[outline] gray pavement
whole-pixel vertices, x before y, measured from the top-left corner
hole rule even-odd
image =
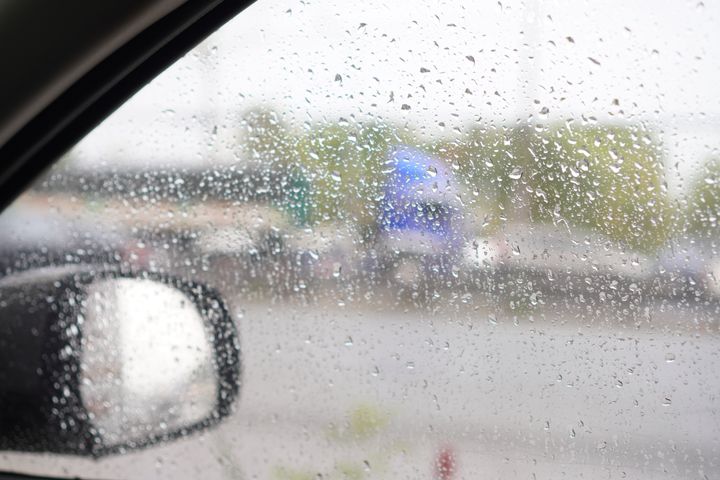
[[[624,313],[616,307],[550,305],[519,315],[499,307],[452,303],[423,309],[407,306],[326,300],[309,304],[297,300],[249,302],[236,295],[231,303],[242,335],[243,385],[236,412],[217,429],[175,443],[98,461],[0,453],[2,467],[104,478],[238,478],[247,479],[384,478],[441,479],[433,464],[439,459],[452,459],[451,478],[598,478],[720,478],[720,339],[711,308],[672,308],[666,301],[643,305]]]

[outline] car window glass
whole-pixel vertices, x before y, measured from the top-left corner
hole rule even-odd
[[[720,471],[718,320],[720,313],[720,94],[719,6],[713,2],[589,1],[403,2],[259,1],[208,38],[143,89],[65,155],[0,216],[0,276],[46,264],[99,263],[137,272],[156,272],[209,283],[227,298],[242,340],[243,378],[234,413],[215,428],[163,445],[95,460],[67,456],[0,452],[2,470],[95,478],[369,479],[374,478],[715,478]]]

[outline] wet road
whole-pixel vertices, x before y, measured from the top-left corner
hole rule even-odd
[[[0,456],[5,465],[108,478],[250,478],[269,479],[354,478],[718,478],[720,474],[720,336],[706,324],[716,315],[707,309],[691,312],[659,304],[642,307],[621,321],[617,309],[557,306],[518,315],[503,309],[468,305],[422,310],[408,307],[335,302],[305,305],[298,301],[263,305],[235,298],[233,308],[241,331],[243,354],[243,386],[236,413],[213,431],[169,445],[96,462],[71,459]],[[445,477],[433,465],[438,461],[450,465]]]

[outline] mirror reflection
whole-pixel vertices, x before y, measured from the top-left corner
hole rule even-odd
[[[94,282],[89,286],[82,327],[83,336],[81,357],[80,392],[91,422],[108,446],[125,443],[189,426],[206,418],[215,407],[218,395],[217,373],[213,362],[211,338],[200,312],[188,296],[181,291],[154,280],[131,278],[112,278]]]

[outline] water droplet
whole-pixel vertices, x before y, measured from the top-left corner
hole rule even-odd
[[[669,352],[665,354],[665,360],[667,363],[671,363],[675,361],[676,359],[676,358],[675,354]]]
[[[522,169],[518,167],[514,167],[510,174],[508,175],[510,179],[514,180],[518,180],[522,177],[523,173]]]

